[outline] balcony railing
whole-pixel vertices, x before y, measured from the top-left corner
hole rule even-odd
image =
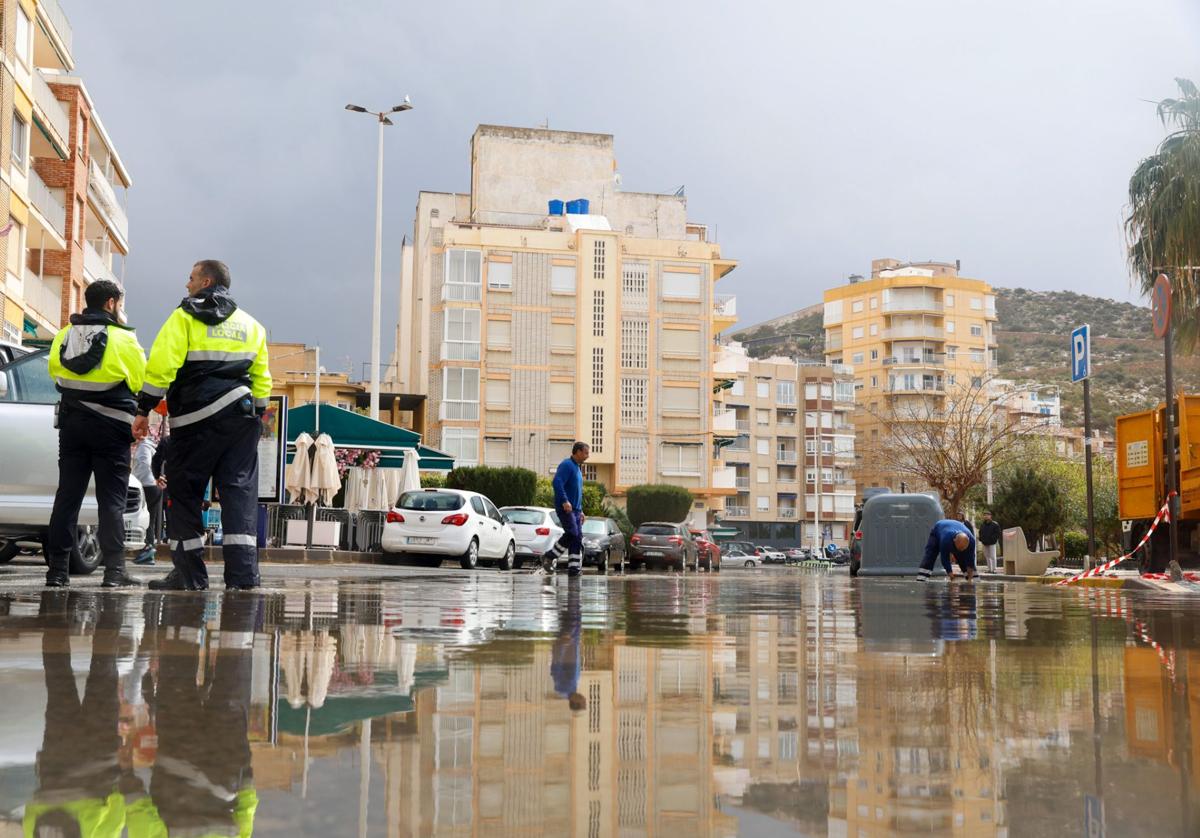
[[[894,297],[883,304],[884,313],[909,312],[921,312],[939,314],[943,313],[943,302],[930,296],[908,297]]]
[[[726,505],[724,511],[724,516],[733,518],[748,517],[749,515],[749,508],[744,506],[734,506]]]
[[[89,167],[89,187],[106,218],[110,227],[121,241],[128,241],[128,220],[124,209],[119,202],[114,188],[108,178],[99,166],[93,157]]]
[[[60,102],[58,102],[40,70],[33,74],[34,101],[37,106],[45,115],[53,131],[57,133],[61,144],[61,150],[64,154],[69,152],[69,143],[70,121]]]
[[[45,320],[57,328],[61,321],[61,279],[57,277],[40,279],[28,269],[24,275],[23,292],[25,303]]]
[[[905,366],[928,367],[942,367],[945,363],[945,355],[939,353],[935,354],[931,353],[923,356],[903,356],[887,358],[883,359],[883,366]]]
[[[795,507],[779,507],[778,512],[780,518],[795,518],[797,511]]]
[[[34,206],[43,216],[60,237],[65,237],[66,227],[66,220],[65,209],[63,205],[32,167],[29,168],[28,185],[30,198]]]
[[[715,295],[713,299],[713,311],[715,316],[726,318],[735,318],[737,315],[736,296],[732,295]]]
[[[93,280],[108,280],[121,285],[120,281],[110,267],[104,255],[89,241],[84,241],[84,268]],[[105,242],[101,247],[111,252],[110,246]]]
[[[748,491],[750,487],[750,477],[735,477],[735,488],[742,490]]]
[[[747,419],[737,419],[735,424],[736,430],[743,432],[748,432],[750,429],[750,421]]]
[[[73,54],[73,32],[70,22],[59,4],[58,0],[41,0],[38,8],[44,10],[47,18],[57,33],[68,54]]]
[[[778,462],[787,463],[794,463],[798,462],[798,451],[779,449],[776,453],[776,458]]]
[[[915,382],[911,384],[897,382],[886,388],[886,392],[893,394],[926,393],[944,394],[946,390],[945,386],[942,382],[930,383]]]
[[[715,413],[713,417],[713,432],[719,432],[732,433],[738,430],[736,426],[736,413],[731,410],[726,410]]]
[[[922,339],[945,340],[945,333],[943,327],[930,325],[922,326],[898,326],[883,330],[882,336],[884,340],[911,339]]]

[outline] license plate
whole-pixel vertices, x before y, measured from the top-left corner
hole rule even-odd
[[[429,537],[407,537],[407,543],[411,545],[432,545],[437,543],[437,539]]]
[[[644,551],[643,555],[647,557],[662,557],[664,553],[657,551]]]

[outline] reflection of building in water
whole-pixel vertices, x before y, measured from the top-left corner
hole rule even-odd
[[[1176,653],[1176,681],[1186,678],[1187,712],[1186,727],[1181,722],[1178,700],[1170,674],[1155,649],[1146,647],[1125,647],[1124,655],[1125,733],[1130,755],[1150,759],[1190,772],[1190,785],[1193,791],[1200,791],[1200,708],[1200,653],[1190,652]],[[1185,749],[1190,752],[1190,760],[1182,759]]]

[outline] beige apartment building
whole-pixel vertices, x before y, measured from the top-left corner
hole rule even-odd
[[[7,210],[0,241],[6,269],[0,288],[0,339],[13,342],[48,341],[72,313],[83,308],[83,290],[91,282],[102,278],[121,282],[117,268],[128,251],[128,225],[123,196],[131,180],[102,123],[83,81],[73,75],[73,32],[57,0],[0,0],[4,59],[0,87],[0,185],[0,198]]]
[[[715,422],[726,427],[731,421],[737,433],[732,443],[720,449],[721,462],[734,470],[736,494],[726,498],[721,524],[738,529],[744,539],[779,546],[846,544],[854,516],[855,495],[855,436],[852,418],[855,403],[854,370],[848,366],[795,361],[780,357],[752,359],[738,343],[722,345],[714,368],[719,388]]]
[[[733,492],[732,470],[723,469],[714,457],[714,429],[712,404],[714,337],[736,321],[734,299],[716,293],[718,281],[735,267],[701,224],[688,221],[684,196],[623,191],[610,135],[481,125],[471,138],[471,191],[465,194],[420,192],[412,243],[404,252],[397,352],[389,383],[401,392],[427,394],[427,443],[452,454],[458,464],[520,465],[546,474],[568,455],[576,438],[592,445],[587,474],[618,496],[635,483],[666,482],[688,487],[698,499],[692,520],[702,526],[721,496]]]
[[[995,296],[989,283],[960,276],[958,263],[926,262],[902,263],[894,259],[874,259],[870,279],[852,276],[847,284],[824,292],[825,359],[830,363],[852,366],[858,406],[854,418],[859,454],[858,482],[861,487],[885,486],[898,490],[901,477],[887,472],[872,452],[887,444],[888,423],[942,408],[974,384],[982,384],[995,372]]]

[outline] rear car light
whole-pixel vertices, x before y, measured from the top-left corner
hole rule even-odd
[[[404,523],[405,519],[401,513],[394,511],[389,511],[386,516],[386,523]]]
[[[461,513],[458,513],[447,516],[440,522],[445,525],[462,526],[466,524],[468,520],[468,515]]]
[[[675,545],[682,545],[683,541],[682,537],[678,536],[668,536],[668,542]]]
[[[631,537],[631,544],[636,544],[640,543],[641,539],[642,538],[636,534]]]
[[[856,531],[854,534],[855,539],[860,541],[863,539],[863,535],[862,531]]]
[[[535,530],[536,535],[541,536],[546,536],[550,535],[550,529],[547,527],[540,527]]]

